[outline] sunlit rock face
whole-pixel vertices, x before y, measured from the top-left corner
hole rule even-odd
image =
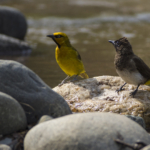
[[[124,84],[124,82],[120,77],[108,76],[99,76],[101,77],[96,77],[84,80],[74,83],[67,83],[61,86],[62,87],[57,87],[53,88],[53,90],[60,94],[68,103],[70,107],[73,112],[97,112],[95,111],[102,112],[110,112],[117,113],[123,115],[131,115],[143,117],[146,123],[146,128],[150,128],[150,87],[148,86],[142,85],[140,86],[138,91],[134,98],[130,96],[129,97],[131,91],[135,90],[136,86],[127,84],[124,91],[121,91],[118,95],[116,91],[120,86]]]

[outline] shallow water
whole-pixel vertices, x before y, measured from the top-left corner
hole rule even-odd
[[[119,1],[109,0],[105,1],[97,0],[92,1],[86,0],[75,1],[71,0],[66,0],[62,1],[56,0],[33,0],[29,2],[28,0],[9,0],[5,1],[1,1],[0,4],[3,5],[12,6],[19,9],[27,18],[29,27],[28,32],[26,37],[26,41],[32,45],[33,50],[30,56],[26,57],[0,57],[3,59],[12,59],[20,62],[24,64],[31,69],[41,77],[49,86],[54,87],[63,80],[66,76],[62,71],[57,64],[55,60],[55,51],[56,44],[49,38],[45,35],[60,31],[64,32],[68,35],[72,44],[79,52],[86,69],[87,73],[90,77],[104,75],[117,75],[115,70],[113,61],[114,61],[115,50],[108,40],[115,40],[124,36],[127,37],[132,45],[134,52],[146,62],[150,67],[150,20],[149,1],[147,0],[139,1],[141,0],[125,1]]]

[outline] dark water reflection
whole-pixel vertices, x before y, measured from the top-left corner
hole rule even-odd
[[[75,4],[75,8],[79,8],[77,14],[75,10],[69,14],[70,7],[69,6],[69,2],[73,5],[74,1],[64,1],[67,5],[62,4],[59,0],[55,2],[51,0],[47,1],[46,0],[40,5],[37,3],[41,9],[34,10],[34,14],[31,10],[33,8],[27,7],[30,9],[28,12],[26,7],[29,5],[25,0],[23,0],[24,6],[17,1],[19,5],[15,5],[24,12],[28,20],[29,28],[26,40],[33,46],[35,47],[29,57],[0,57],[2,59],[12,59],[20,62],[24,64],[31,69],[41,77],[49,86],[54,87],[63,80],[66,76],[61,70],[57,64],[55,58],[55,43],[45,35],[60,31],[66,33],[69,37],[72,44],[79,52],[81,56],[87,72],[90,77],[98,76],[103,75],[117,75],[114,66],[113,62],[115,53],[115,50],[108,40],[115,40],[119,38],[124,36],[128,38],[133,47],[134,52],[139,56],[150,66],[150,12],[148,12],[148,6],[142,1],[131,1],[122,2],[110,1],[105,2],[103,1],[97,1],[92,5],[89,0],[86,4],[84,0]],[[58,10],[58,13],[53,7],[51,11],[52,16],[48,16],[49,12],[46,13],[47,10],[41,12],[42,7],[48,7],[44,4],[51,2],[51,5],[60,7],[60,5],[67,8],[64,10]],[[89,10],[87,14],[85,12],[78,14],[81,10],[81,4],[83,10]],[[14,3],[8,1],[9,6],[14,6]],[[118,5],[122,5],[122,9],[116,9]],[[103,8],[98,13],[98,7]],[[134,5],[134,9],[130,8]],[[72,10],[74,8],[71,5]],[[98,6],[93,5],[97,4]],[[91,12],[91,15],[88,14]],[[86,7],[82,6],[86,5]],[[72,14],[74,11],[74,15]]]

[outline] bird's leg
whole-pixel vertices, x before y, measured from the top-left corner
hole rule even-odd
[[[59,86],[63,85],[66,81],[66,80],[70,78],[70,76],[68,76],[57,86]]]
[[[72,82],[76,81],[78,76],[79,75],[75,75],[75,77],[70,81]]]
[[[126,84],[125,82],[120,88],[115,91],[118,93],[123,90],[125,89],[123,88]]]
[[[131,94],[129,95],[134,97],[137,92],[140,85],[141,84],[139,84],[136,89],[136,90],[130,93]]]

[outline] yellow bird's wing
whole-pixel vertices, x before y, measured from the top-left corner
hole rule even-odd
[[[79,59],[82,63],[81,57],[77,50],[73,47],[72,48],[76,53],[77,59]]]
[[[74,47],[73,49],[76,53],[78,59],[83,65],[80,54],[78,52]],[[79,75],[79,76],[86,79],[89,78],[89,77],[86,72],[84,72]]]

